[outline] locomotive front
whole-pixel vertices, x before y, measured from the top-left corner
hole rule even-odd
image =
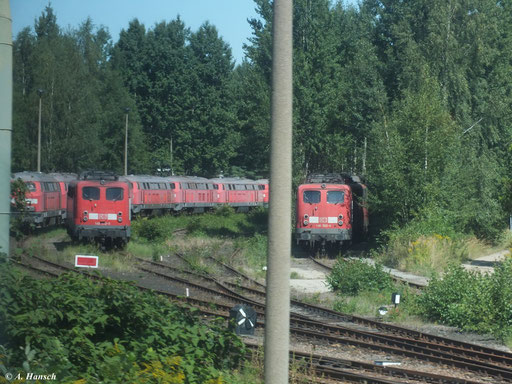
[[[117,176],[105,174],[87,174],[69,185],[68,192],[68,230],[71,236],[77,240],[90,239],[105,243],[122,244],[129,240],[131,230],[129,188],[128,183],[118,180]]]
[[[296,239],[298,243],[304,243],[313,248],[318,242],[323,247],[328,243],[341,243],[352,240],[351,215],[352,196],[350,188],[344,184],[329,184],[323,183],[319,184],[313,183],[300,185],[298,189],[297,204]]]

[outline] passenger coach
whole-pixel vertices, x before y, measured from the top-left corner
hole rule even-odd
[[[70,183],[68,187],[67,204],[68,215],[67,220],[68,232],[73,239],[79,240],[86,239],[95,240],[102,243],[112,243],[121,245],[129,240],[131,231],[130,192],[128,183],[120,180],[115,174],[100,172],[87,172],[80,175],[80,179]]]

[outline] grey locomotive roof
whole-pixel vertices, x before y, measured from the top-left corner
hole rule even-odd
[[[56,180],[66,182],[72,181],[77,179],[78,177],[78,175],[73,173],[50,173],[49,175],[55,178]]]
[[[23,180],[23,181],[56,182],[56,178],[50,175],[44,173],[38,172],[33,172],[23,171],[25,172],[21,172],[15,173],[13,175],[13,179],[17,179],[19,178]]]
[[[200,182],[207,183],[211,181],[207,178],[195,176],[169,176],[165,178],[171,182],[175,181],[190,182]]]
[[[217,178],[209,180],[216,183],[227,184],[261,184],[261,183],[250,179],[234,178]]]
[[[127,175],[129,176],[125,176],[119,177],[129,181],[136,182],[160,182],[165,183],[163,182],[168,182],[170,181],[166,178],[160,176],[142,175]]]

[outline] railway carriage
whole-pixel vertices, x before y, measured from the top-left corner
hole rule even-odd
[[[174,209],[173,198],[173,192],[171,183],[165,178],[154,176],[139,176],[131,175],[120,178],[121,180],[125,180],[130,184],[131,190],[131,202],[132,214],[151,215],[157,213],[165,213]]]
[[[69,235],[74,239],[79,240],[85,239],[94,240],[103,243],[112,243],[121,245],[129,240],[131,232],[130,191],[128,182],[120,180],[115,174],[100,172],[86,172],[81,174],[79,179],[70,183],[68,188],[67,203],[68,216],[66,221]]]
[[[250,208],[258,206],[268,206],[268,182],[264,180],[255,181],[247,179],[231,178],[223,178],[221,179],[212,179],[211,181],[216,187],[217,192],[216,193],[217,198],[216,201],[219,204],[226,204],[233,207],[241,212],[247,212]]]
[[[38,172],[20,172],[13,175],[13,180],[20,179],[26,184],[28,191],[25,198],[27,204],[25,214],[22,220],[33,223],[37,227],[42,227],[59,224],[66,216],[66,207],[63,200],[62,190],[63,186],[56,178],[50,175]],[[17,212],[12,213],[17,214]]]
[[[295,237],[298,243],[306,244],[313,248],[318,244],[325,250],[326,245],[339,245],[361,239],[366,235],[368,228],[368,215],[366,205],[366,187],[357,177],[343,174],[329,174],[325,175],[310,175],[305,183],[298,187],[297,198],[297,211]]]
[[[258,199],[259,202],[262,202],[264,207],[268,207],[269,201],[269,184],[268,179],[258,179],[260,180],[256,180],[256,182],[259,186]]]

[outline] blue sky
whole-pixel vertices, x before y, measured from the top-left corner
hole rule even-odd
[[[221,36],[231,46],[233,55],[238,64],[243,58],[243,45],[252,34],[247,19],[257,17],[254,0],[51,0],[51,5],[57,17],[57,23],[61,28],[71,27],[75,28],[89,16],[95,25],[102,25],[107,27],[115,43],[118,39],[121,29],[126,29],[130,20],[137,18],[149,29],[157,23],[174,19],[179,15],[186,25],[194,31],[198,29],[203,22],[207,21],[216,26]],[[27,25],[33,28],[35,19],[39,17],[49,2],[48,0],[10,0],[13,23],[13,37]],[[355,0],[346,0],[345,3],[355,3]]]

